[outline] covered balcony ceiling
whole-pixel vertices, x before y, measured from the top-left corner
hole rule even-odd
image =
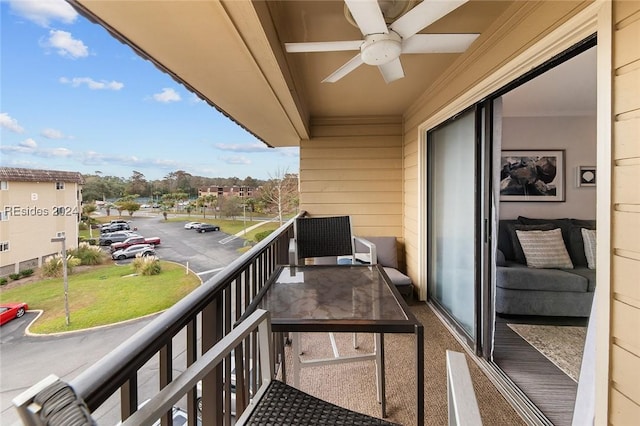
[[[320,82],[360,52],[354,51],[287,53],[284,43],[363,40],[362,31],[348,20],[344,1],[332,0],[306,1],[206,1],[149,1],[67,0],[83,14],[106,28],[145,57],[271,146],[297,146],[300,140],[309,138],[310,119],[315,118],[344,118],[382,116],[400,117],[413,102],[459,57],[460,53],[401,54],[400,58],[405,77],[386,84],[377,66],[363,64],[333,84]],[[510,5],[511,1],[470,0],[418,33],[478,33],[482,35]],[[395,1],[379,0],[383,7]],[[411,7],[420,1],[409,1]]]

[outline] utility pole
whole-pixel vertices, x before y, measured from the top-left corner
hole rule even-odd
[[[51,239],[51,242],[61,242],[62,246],[63,271],[64,293],[65,308],[66,320],[66,325],[69,326],[70,322],[70,317],[68,301],[68,283],[67,264],[66,241],[66,236],[65,235],[57,237]]]
[[[246,203],[247,202],[243,203],[243,220],[244,234],[246,237]]]

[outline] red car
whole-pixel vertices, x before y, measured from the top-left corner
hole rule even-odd
[[[4,324],[12,319],[22,317],[25,313],[28,308],[27,303],[2,303],[0,306],[0,325]]]
[[[160,237],[155,237],[147,238],[140,236],[136,236],[128,238],[122,242],[115,242],[110,245],[110,252],[113,253],[118,250],[124,249],[133,245],[142,244],[147,244],[155,246],[161,243]]]

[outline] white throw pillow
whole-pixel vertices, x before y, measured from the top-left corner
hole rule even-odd
[[[563,240],[561,230],[558,228],[549,231],[537,230],[528,231],[516,230],[516,233],[525,256],[528,267],[535,268],[552,268],[573,269],[573,265]]]
[[[590,230],[585,228],[581,228],[584,246],[585,255],[587,260],[589,270],[590,269],[596,269],[596,230]]]

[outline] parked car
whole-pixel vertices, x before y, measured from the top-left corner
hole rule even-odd
[[[124,249],[118,250],[112,253],[112,259],[117,260],[122,260],[128,258],[133,258],[138,255],[143,256],[155,256],[156,253],[152,245],[146,244],[137,244],[128,247]]]
[[[28,304],[23,302],[17,303],[2,303],[0,306],[0,325],[4,324],[8,322],[13,319],[22,317],[28,309]]]
[[[172,422],[173,426],[186,426],[188,423],[188,415],[187,411],[177,406],[172,406]],[[200,417],[196,417],[196,425],[201,426],[202,422]],[[149,398],[141,403],[138,407],[139,409],[149,402]],[[158,420],[151,426],[160,426],[162,421]],[[122,422],[118,422],[115,426],[121,426]]]
[[[118,250],[124,249],[133,245],[138,244],[147,244],[155,246],[159,245],[161,242],[161,238],[157,237],[146,238],[141,236],[132,236],[121,242],[115,242],[110,245],[110,252],[112,253]]]
[[[185,229],[192,229],[201,225],[203,223],[197,222],[187,222],[184,226]]]
[[[115,242],[121,242],[131,237],[139,237],[140,235],[132,231],[118,231],[116,232],[106,233],[101,235],[98,241],[100,245],[105,245],[109,246]]]
[[[109,224],[101,226],[101,233],[115,232],[118,231],[125,230],[129,230],[131,229],[129,224],[127,223],[112,223],[114,224]]]
[[[215,225],[207,224],[206,223],[194,228],[197,232],[201,233],[215,231],[219,231],[220,227]]]
[[[236,377],[235,362],[235,358],[232,354],[231,359],[231,381],[230,385],[231,391],[231,416],[235,417],[236,413]],[[196,403],[199,414],[203,413],[202,412],[202,383],[200,380],[197,384],[197,398]],[[253,361],[251,364],[250,376],[254,375],[253,374]]]

